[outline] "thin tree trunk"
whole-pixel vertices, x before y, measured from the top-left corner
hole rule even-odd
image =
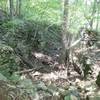
[[[64,8],[63,12],[63,16],[62,29],[62,39],[63,45],[66,50],[67,46],[67,30],[68,26],[67,28],[68,24],[68,0],[64,0],[64,6],[63,10]]]
[[[93,8],[91,16],[92,18],[90,22],[90,27],[93,28],[93,19],[95,18],[93,18],[96,11],[96,0],[94,0]]]
[[[69,37],[70,35],[68,31],[68,4],[69,0],[64,0],[63,8],[64,6],[63,11],[63,16],[62,29],[62,43],[63,47],[62,48],[61,59],[61,63],[63,63],[66,67],[70,66],[68,65],[69,61],[69,54],[70,52],[69,47],[70,43],[68,42],[70,42]]]
[[[21,16],[21,0],[16,0],[16,16],[19,17]]]
[[[9,0],[9,9],[11,18],[13,18],[14,10],[13,0]]]
[[[97,8],[97,19],[96,30],[98,31],[99,22],[98,18],[100,11],[98,5],[100,2],[100,1],[98,1],[96,0],[98,10]]]

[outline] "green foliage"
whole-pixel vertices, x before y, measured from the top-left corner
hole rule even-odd
[[[7,81],[7,78],[0,73],[0,80]]]
[[[85,79],[91,70],[91,64],[87,63],[88,58],[87,57],[83,57],[82,60],[82,65],[84,73],[84,74]]]
[[[19,85],[25,88],[29,88],[30,89],[34,88],[32,81],[29,79],[22,79],[24,80],[20,80],[18,83]]]
[[[60,13],[59,13],[61,6],[60,8],[61,4],[60,6],[60,1],[56,0],[41,0],[43,1],[39,0],[33,0],[27,1],[28,0],[24,1],[23,2],[22,9],[23,7],[22,11],[25,19],[30,19],[40,21],[48,21],[52,23],[58,23],[60,19]]]
[[[0,3],[0,9],[6,10],[6,4],[7,0],[1,0]]]
[[[34,98],[35,92],[34,88],[24,87],[26,86],[21,86],[21,84],[19,85],[15,85],[10,83],[6,81],[1,81],[0,79],[0,96],[2,99],[0,100],[10,100],[14,99],[23,100],[30,100],[31,97],[31,99]]]
[[[97,77],[96,82],[96,83],[99,88],[100,86],[100,71]]]
[[[1,55],[0,53],[0,72],[8,78],[12,75],[13,71],[17,70],[18,68],[18,60],[17,56],[12,53],[11,51],[2,49],[0,51]],[[4,49],[6,47],[5,45]]]
[[[0,62],[1,67],[0,68],[1,73],[7,76],[8,78],[14,71],[18,70],[20,62],[20,60],[18,56],[15,53],[16,48],[19,48],[22,52],[25,57],[28,58],[30,57],[30,53],[34,51],[44,51],[45,53],[50,51],[51,48],[53,50],[52,46],[54,46],[54,48],[58,48],[56,47],[60,46],[61,38],[60,34],[61,30],[60,25],[52,24],[50,24],[44,21],[45,22],[28,20],[28,21],[16,19],[12,21],[8,21],[4,23],[0,26],[0,33],[1,31],[0,38],[1,38],[0,45],[0,51],[1,55]]]
[[[83,72],[85,80],[87,77],[87,75],[89,75],[91,71],[91,65],[92,65],[90,61],[90,58],[85,55],[81,54],[80,59],[79,57],[79,62],[81,65]]]
[[[65,96],[64,100],[71,100],[70,97],[70,95],[66,96]]]
[[[20,75],[18,75],[14,73],[10,76],[12,77],[9,77],[10,81],[15,84],[17,84],[20,80]]]

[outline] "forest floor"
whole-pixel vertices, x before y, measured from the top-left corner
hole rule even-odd
[[[40,98],[41,98],[41,95],[45,98],[47,97],[47,93],[51,93],[54,97],[54,98],[51,99],[49,96],[49,99],[42,99],[40,100],[78,100],[79,97],[80,99],[81,100],[100,100],[100,92],[98,86],[96,84],[96,78],[98,74],[100,71],[100,65],[99,61],[97,62],[93,65],[91,66],[92,70],[92,74],[89,74],[86,79],[81,77],[81,75],[76,72],[71,65],[69,70],[70,74],[71,75],[67,76],[67,68],[64,68],[63,65],[59,65],[60,70],[55,70],[53,69],[50,73],[49,70],[51,70],[47,67],[44,67],[43,71],[44,70],[48,71],[49,72],[45,72],[33,71],[29,73],[25,74],[22,75],[22,79],[26,78],[31,79],[33,84],[36,85],[38,85],[39,91],[37,92]],[[71,99],[65,99],[63,98],[68,98],[69,94]],[[44,92],[46,92],[46,95],[44,95]],[[55,99],[55,95],[56,95],[56,99]],[[33,100],[37,100],[39,99],[35,99]],[[95,99],[96,98],[98,99]]]

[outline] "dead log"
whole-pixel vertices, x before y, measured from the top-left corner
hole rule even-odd
[[[35,52],[31,54],[33,55],[33,56],[40,61],[45,64],[50,65],[54,65],[59,63],[56,61],[51,57],[42,53],[39,53]]]
[[[58,69],[59,63],[56,61],[51,57],[42,53],[33,52],[32,55],[35,61],[36,58],[40,63],[41,63],[45,65],[52,66],[53,66],[52,70],[54,68],[55,70],[55,67],[58,71],[59,67]],[[15,50],[14,50],[18,57],[19,56],[21,60],[24,64],[25,64],[27,68],[32,69],[32,67],[34,71],[39,71],[44,68],[45,66],[43,68],[43,65],[41,69],[40,65],[39,67],[35,67],[30,60],[23,55],[22,51],[18,48]],[[24,72],[27,73],[27,72],[28,71]],[[28,72],[30,72],[29,70]],[[23,71],[22,73],[24,73]],[[46,69],[47,68],[45,68],[45,69]]]

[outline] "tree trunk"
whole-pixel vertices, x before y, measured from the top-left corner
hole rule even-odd
[[[13,0],[9,0],[9,8],[11,20],[13,18],[14,10]]]
[[[61,63],[63,63],[68,69],[69,63],[69,56],[70,52],[69,48],[70,44],[70,38],[69,40],[70,35],[68,31],[68,4],[69,0],[64,0],[63,7],[63,16],[62,29],[62,47],[63,45],[62,49],[61,58]]]
[[[90,27],[93,28],[93,19],[95,18],[93,18],[96,12],[96,0],[94,0],[93,8],[91,16],[92,18],[90,22]]]
[[[21,0],[16,0],[16,16],[19,17],[21,16]]]
[[[99,17],[98,17],[100,13],[99,7],[100,1],[98,1],[96,0],[97,6],[97,20],[96,29],[98,32],[99,26]]]
[[[67,34],[68,30],[67,32],[68,19],[68,0],[64,0],[64,9],[63,7],[64,11],[63,9],[63,15],[62,28],[62,40],[64,48],[66,49],[67,45],[67,36],[68,32]]]

